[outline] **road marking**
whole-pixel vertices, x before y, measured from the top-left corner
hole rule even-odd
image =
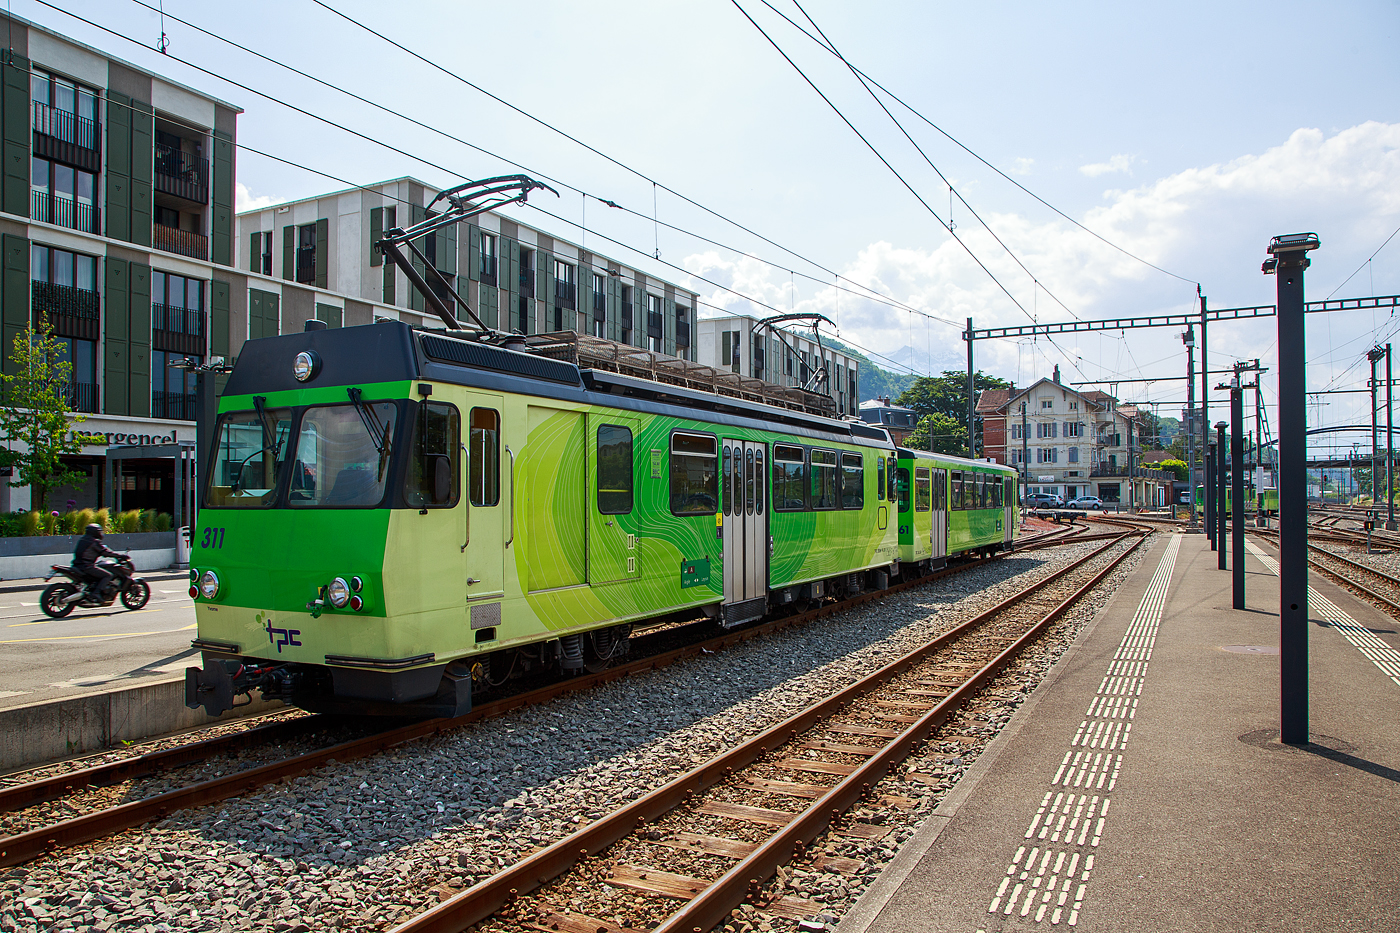
[[[1137,705],[1162,617],[1182,536],[1174,533],[1106,672],[1050,784],[989,904],[988,914],[1017,915],[1036,925],[1048,918],[1050,924],[1076,927],[1111,803],[1110,795],[1119,776]]]
[[[124,633],[104,633],[84,635],[60,636],[38,638],[7,640],[0,640],[0,644],[13,644],[33,642],[44,642],[68,640],[99,638],[116,638],[135,637],[162,634],[170,634],[180,631],[184,631],[195,626],[190,626],[185,628],[174,630]]]
[[[17,691],[10,690],[6,691],[0,691],[0,698],[7,698],[17,696],[25,695],[30,691]]]

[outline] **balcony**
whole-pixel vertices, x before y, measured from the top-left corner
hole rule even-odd
[[[97,292],[35,280],[32,284],[32,305],[36,327],[40,322],[40,317],[45,318],[57,336],[91,340],[98,340],[100,336],[100,297]]]
[[[152,303],[152,345],[153,349],[202,357],[205,352],[205,312]]]
[[[683,348],[689,348],[691,344],[690,337],[690,326],[688,322],[684,321],[677,321],[676,328],[676,344],[678,349]],[[761,350],[757,352],[761,360]],[[761,369],[761,362],[759,364]]]
[[[100,234],[100,210],[96,205],[75,201],[69,198],[52,195],[45,191],[31,189],[31,216],[33,220],[52,224],[92,234]]]
[[[153,225],[153,244],[156,249],[196,259],[207,260],[209,255],[208,238],[200,234],[158,224]]]
[[[209,204],[209,171],[208,160],[170,146],[156,144],[154,148],[154,186],[156,191],[203,205]]]
[[[480,281],[486,284],[494,286],[497,285],[497,269],[496,258],[494,254],[481,254],[479,264],[479,273]]]
[[[196,395],[192,393],[175,393],[160,391],[152,391],[152,417],[157,418],[192,421],[196,420]]]
[[[302,284],[316,284],[316,252],[314,247],[297,247],[295,261],[295,281]]]
[[[623,330],[631,330],[633,326],[633,304],[629,302],[623,302],[621,306],[621,312],[620,325]]]
[[[663,338],[663,325],[662,314],[658,312],[648,312],[648,336],[652,338],[659,339]]]
[[[94,383],[71,383],[66,387],[65,400],[72,411],[87,413],[99,413],[99,386]]]
[[[100,144],[102,124],[33,100],[32,107],[33,153],[36,157],[52,159],[97,174],[101,169]]]
[[[554,294],[555,301],[558,306],[572,309],[575,308],[575,295],[576,287],[574,283],[556,279],[555,283]]]
[[[519,287],[520,295],[524,297],[533,297],[535,292],[535,276],[533,268],[526,266],[522,266],[519,271]]]
[[[595,290],[592,294],[592,304],[593,320],[600,322],[606,321],[606,294]]]

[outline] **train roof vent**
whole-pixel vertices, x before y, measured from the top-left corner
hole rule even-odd
[[[474,368],[508,373],[575,386],[582,384],[578,368],[569,363],[532,354],[503,349],[472,342],[452,339],[429,334],[420,334],[420,340],[424,354],[432,360]]]

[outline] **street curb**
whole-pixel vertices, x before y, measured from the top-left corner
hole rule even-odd
[[[37,582],[14,581],[9,583],[0,582],[0,594],[19,592],[34,592],[43,590],[48,584],[41,580]],[[137,575],[139,578],[150,581],[186,580],[189,576],[187,571],[164,571]]]

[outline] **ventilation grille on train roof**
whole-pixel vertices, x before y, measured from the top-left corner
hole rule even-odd
[[[436,361],[518,375],[576,386],[581,384],[578,368],[571,364],[530,354],[507,350],[466,341],[450,339],[423,333],[419,338],[425,355]]]

